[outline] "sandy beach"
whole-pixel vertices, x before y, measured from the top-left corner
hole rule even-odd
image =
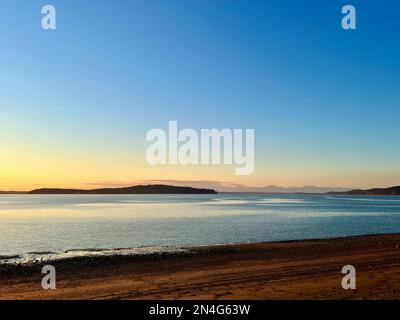
[[[318,240],[215,246],[194,248],[188,253],[141,256],[122,256],[87,258],[77,258],[51,263],[57,268],[57,290],[43,290],[41,286],[41,264],[30,266],[0,266],[0,299],[244,299],[400,299],[400,234],[391,234]],[[341,286],[342,275],[341,270],[343,265],[354,265],[357,271],[357,290],[343,290]]]

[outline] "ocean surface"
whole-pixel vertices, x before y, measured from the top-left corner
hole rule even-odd
[[[354,196],[238,194],[219,194],[215,195],[0,195],[0,263],[26,262],[82,255],[98,255],[140,253],[183,250],[187,247],[211,244],[242,243],[336,237],[342,236],[400,232],[400,197],[382,196]]]

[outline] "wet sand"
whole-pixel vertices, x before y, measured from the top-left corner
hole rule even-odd
[[[57,268],[57,290],[42,290],[41,285],[41,264],[30,266],[0,266],[0,299],[400,299],[400,234],[352,237],[323,240],[293,241],[287,242],[214,246],[193,249],[188,253],[142,256],[124,256],[85,258],[77,258],[51,263]],[[341,270],[343,266],[349,264],[355,266],[357,273],[357,290],[344,290],[341,285],[342,277]]]

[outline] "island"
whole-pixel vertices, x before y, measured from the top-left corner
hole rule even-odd
[[[183,187],[177,186],[163,185],[157,184],[159,185],[139,185],[127,187],[117,188],[106,188],[85,190],[83,189],[71,189],[49,188],[36,189],[31,191],[27,192],[27,194],[217,194],[216,190],[210,189],[202,189],[190,187]]]
[[[392,186],[394,187],[382,188],[375,188],[363,190],[361,189],[356,189],[348,191],[342,192],[329,192],[325,194],[334,195],[360,195],[371,196],[375,195],[388,196],[400,196],[400,186]]]

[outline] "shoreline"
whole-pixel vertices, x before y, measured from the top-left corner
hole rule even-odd
[[[367,234],[346,236],[319,238],[311,238],[288,240],[267,241],[257,242],[238,242],[192,245],[172,246],[147,246],[120,248],[82,248],[70,249],[58,252],[46,251],[31,252],[19,254],[0,255],[0,279],[3,274],[7,274],[6,269],[18,268],[19,270],[35,268],[48,264],[61,266],[70,263],[78,265],[82,262],[95,265],[110,260],[120,259],[125,260],[137,260],[141,261],[149,259],[149,260],[160,259],[207,254],[216,254],[226,252],[227,248],[267,244],[301,243],[330,240],[337,241],[345,239],[381,236],[395,236],[400,235],[400,233],[380,233],[376,234]],[[41,256],[41,259],[35,259],[24,261],[21,259],[27,255],[34,255]],[[85,252],[85,254],[66,256],[65,255],[72,252]],[[17,259],[21,261],[9,262],[9,260],[15,260]],[[51,255],[54,257],[45,257]]]
[[[193,247],[184,252],[137,255],[123,255],[69,258],[64,260],[48,261],[26,265],[0,265],[0,299],[169,299],[318,299],[400,299],[400,234],[385,234],[324,239],[270,242],[251,244],[235,244]],[[41,285],[41,266],[52,263],[57,271],[57,290],[42,290]],[[341,267],[349,264],[355,266],[357,273],[357,290],[343,290],[341,286]]]

